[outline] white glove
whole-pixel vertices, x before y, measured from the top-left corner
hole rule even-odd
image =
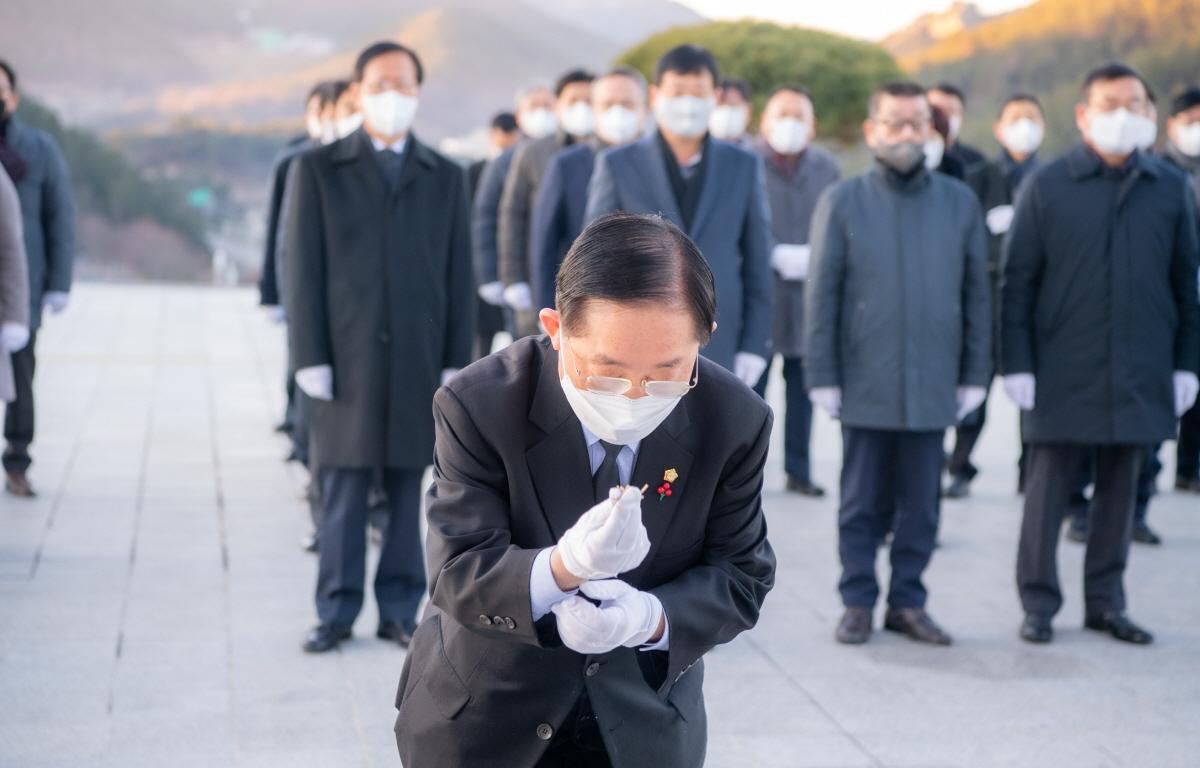
[[[263,308],[265,314],[272,323],[279,324],[284,324],[286,321],[286,311],[283,305],[266,305]]]
[[[49,291],[43,295],[43,307],[49,309],[53,314],[58,314],[65,310],[69,302],[69,296],[67,292]]]
[[[1004,388],[1010,399],[1022,410],[1028,411],[1034,409],[1036,388],[1035,377],[1030,373],[1018,373],[1004,376],[1002,380]]]
[[[456,368],[446,368],[442,370],[441,377],[441,385],[444,386],[450,382],[458,373],[460,369]]]
[[[784,280],[798,281],[803,280],[807,277],[809,266],[811,250],[810,245],[806,244],[777,244],[772,250],[771,259],[772,266]]]
[[[313,399],[329,401],[333,400],[333,375],[331,365],[318,365],[297,370],[295,374],[295,380],[298,387],[306,394]]]
[[[841,400],[841,391],[839,387],[820,387],[809,390],[809,397],[810,401],[828,413],[832,418],[836,419],[840,416]]]
[[[10,352],[16,352],[24,348],[28,342],[29,338],[29,330],[28,326],[16,323],[4,323],[0,328],[0,347]]]
[[[970,386],[959,386],[956,391],[956,397],[958,409],[956,418],[960,421],[966,416],[981,406],[986,399],[987,391],[986,387]]]
[[[609,499],[604,500],[583,514],[575,524],[562,535],[557,547],[563,564],[570,573],[581,579],[600,579],[613,577],[636,568],[648,554],[650,543],[641,516],[642,494],[638,488],[630,486],[623,490],[615,488],[610,491]]]
[[[1175,371],[1173,377],[1176,415],[1181,416],[1189,410],[1194,404],[1200,391],[1200,380],[1195,373],[1187,371]]]
[[[503,289],[503,299],[512,309],[522,311],[532,309],[532,301],[531,290],[529,284],[523,282],[511,284]]]
[[[581,586],[581,592],[588,597],[602,601],[598,607],[581,597],[573,596],[552,606],[551,610],[555,614],[558,632],[565,646],[585,655],[606,653],[620,646],[633,648],[646,644],[658,629],[664,610],[659,599],[650,593],[640,591],[620,580],[588,581]]]
[[[1013,205],[1001,205],[988,210],[985,217],[987,228],[992,235],[997,236],[1007,233],[1011,226],[1015,211]]]
[[[756,354],[745,352],[739,352],[735,354],[734,371],[735,376],[752,389],[757,383],[768,366],[768,360]]]
[[[496,306],[503,306],[505,302],[504,297],[504,285],[499,281],[493,281],[479,286],[478,291],[479,296],[487,303]]]

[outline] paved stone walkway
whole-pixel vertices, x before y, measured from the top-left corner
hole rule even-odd
[[[49,318],[39,341],[38,433],[32,477],[42,495],[33,502],[0,497],[0,766],[396,766],[392,701],[403,653],[374,639],[374,605],[360,618],[356,639],[326,657],[306,656],[298,644],[311,623],[315,559],[298,548],[308,525],[300,473],[281,462],[286,445],[271,429],[281,412],[282,331],[264,318],[247,290],[81,285],[67,314]],[[766,503],[780,574],[758,629],[708,656],[709,765],[718,768],[825,766],[1196,766],[1200,760],[1200,497],[1163,492],[1154,502],[1150,518],[1167,542],[1159,549],[1135,547],[1128,580],[1131,614],[1159,634],[1155,647],[1132,648],[1081,630],[1081,549],[1064,542],[1060,557],[1067,597],[1054,646],[1035,648],[1018,641],[1013,569],[1020,502],[1014,494],[1015,413],[999,395],[979,451],[983,471],[971,500],[945,504],[940,548],[928,574],[932,612],[957,638],[954,648],[932,649],[881,633],[863,648],[840,648],[831,637],[840,608],[836,593],[835,494],[817,503],[782,494],[781,449],[771,460]],[[814,438],[817,481],[835,490],[840,446],[836,425],[819,417]],[[1173,478],[1170,444],[1160,486]],[[782,398],[777,375],[770,397]]]

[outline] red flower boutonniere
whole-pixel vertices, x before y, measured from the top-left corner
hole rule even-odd
[[[679,478],[678,472],[673,467],[664,472],[663,479],[663,483],[655,490],[660,496],[660,501],[672,495],[672,488],[671,484]]]

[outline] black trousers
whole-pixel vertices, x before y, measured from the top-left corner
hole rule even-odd
[[[1123,579],[1130,545],[1138,476],[1144,459],[1145,445],[1108,445],[1092,446],[1075,444],[1031,443],[1029,447],[1026,491],[1017,562],[1017,583],[1020,597],[1025,613],[1049,618],[1060,610],[1063,601],[1058,578],[1056,554],[1062,520],[1081,465],[1090,456],[1094,457],[1095,488],[1090,506],[1090,517],[1085,558],[1085,606],[1088,614],[1125,610]]]
[[[491,353],[494,336],[507,328],[503,308],[489,303],[480,298],[477,301],[477,330],[472,359],[477,360]]]
[[[1135,523],[1144,523],[1147,516],[1149,502],[1157,491],[1157,477],[1163,467],[1158,455],[1161,444],[1147,446],[1138,474],[1135,499],[1134,518]],[[1093,483],[1095,472],[1093,455],[1084,456],[1070,494],[1068,506],[1069,514],[1078,524],[1086,525],[1091,502],[1086,493],[1087,486]]]
[[[785,383],[784,452],[784,463],[786,475],[802,483],[811,483],[810,446],[813,411],[805,386],[803,371],[803,357],[783,357],[782,373]],[[753,390],[765,399],[771,369],[769,364]]]
[[[924,607],[928,595],[921,578],[935,547],[940,507],[940,481],[943,456],[943,431],[893,431],[844,426],[839,523],[839,551],[842,569],[839,587],[844,606],[871,607],[876,603],[880,590],[875,570],[876,553],[888,512],[894,509],[893,539],[890,549],[891,577],[887,604],[893,608]]]
[[[7,405],[5,412],[4,433],[6,444],[2,459],[4,469],[8,472],[21,473],[27,471],[32,462],[29,450],[34,438],[35,420],[33,381],[36,365],[35,346],[37,331],[32,330],[26,347],[10,355],[15,388],[15,399]]]
[[[948,473],[954,478],[961,478],[969,481],[978,474],[978,468],[970,461],[972,453],[979,439],[986,421],[987,399],[978,409],[968,414],[955,429],[955,442],[947,466]]]
[[[319,568],[315,599],[318,616],[322,623],[353,624],[363,605],[367,548],[366,529],[373,470],[366,468],[326,468],[319,470],[323,514],[319,529]],[[423,548],[419,533],[420,489],[422,471],[387,468],[382,474],[389,519],[374,581],[375,594],[381,620],[415,624],[416,611],[426,588]]]
[[[1180,419],[1179,435],[1176,450],[1176,479],[1195,480],[1200,479],[1200,400],[1188,411]]]

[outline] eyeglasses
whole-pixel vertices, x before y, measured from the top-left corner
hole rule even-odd
[[[930,124],[930,120],[925,118],[919,118],[911,120],[897,120],[876,118],[875,122],[882,127],[891,135],[899,135],[906,127],[918,134],[924,134],[928,129]]]
[[[599,394],[618,396],[625,394],[636,386],[631,380],[623,378],[589,375],[585,377],[577,364],[577,357],[568,341],[564,337],[563,346],[571,349],[572,365],[577,376],[584,378],[587,390]],[[638,385],[647,396],[659,398],[669,398],[680,397],[686,394],[698,384],[698,355],[693,365],[692,373],[688,381],[668,381],[644,379]]]

